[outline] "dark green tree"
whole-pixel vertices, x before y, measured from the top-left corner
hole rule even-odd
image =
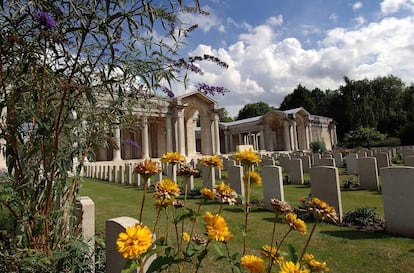
[[[233,121],[233,118],[229,116],[229,114],[225,108],[219,108],[219,118],[220,122],[229,122]]]
[[[261,116],[265,114],[270,111],[275,110],[274,106],[269,106],[267,103],[260,101],[259,102],[246,104],[239,112],[237,117],[236,120],[240,120],[252,117]]]
[[[287,95],[284,99],[280,106],[279,110],[286,110],[295,108],[302,107],[311,113],[316,113],[317,111],[317,105],[315,102],[311,92],[305,87],[300,84],[299,84],[292,93]],[[316,92],[318,91],[315,91],[315,95],[317,95]]]

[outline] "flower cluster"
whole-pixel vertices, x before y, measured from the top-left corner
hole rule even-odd
[[[205,157],[200,160],[200,164],[205,166],[214,167],[220,169],[224,168],[223,167],[223,163],[222,159],[221,159],[216,155],[212,155],[214,156]]]
[[[228,92],[229,92],[229,90],[223,87],[219,86],[211,86],[205,83],[200,83],[199,82],[197,91],[203,92],[203,93],[207,95],[208,94],[213,95],[217,94],[221,94],[223,95]]]
[[[234,205],[237,201],[237,194],[229,185],[224,183],[225,182],[221,182],[221,184],[216,185],[214,188],[214,192],[217,198],[221,200],[222,203],[229,203],[230,205]]]
[[[134,171],[139,174],[145,178],[148,178],[152,176],[153,175],[160,173],[162,170],[158,163],[158,162],[150,160],[151,159],[147,159],[143,161],[136,164]]]
[[[250,177],[250,181],[252,184],[261,185],[262,183],[262,178],[259,173],[258,173],[254,171],[249,171],[248,170],[247,175],[243,176],[243,179],[244,183],[248,183],[247,182]]]
[[[178,186],[175,182],[168,178],[166,178],[156,184],[154,196],[155,200],[159,199],[163,200],[168,199],[175,199],[173,198],[179,196],[180,192],[180,190]]]
[[[258,154],[255,152],[251,150],[245,150],[243,151],[238,152],[234,155],[234,159],[239,162],[244,166],[251,166],[253,165],[261,162],[261,160]]]
[[[35,18],[39,23],[40,25],[50,29],[53,28],[55,28],[57,25],[56,21],[50,13],[41,11],[39,11],[35,14]]]
[[[184,163],[185,159],[184,156],[181,155],[177,152],[167,152],[161,156],[161,162],[171,164]]]
[[[327,266],[326,262],[322,262],[315,259],[314,255],[307,253],[303,256],[303,259],[306,264],[310,269],[313,272],[329,272],[329,268]]]
[[[312,198],[309,202],[309,209],[313,214],[315,219],[321,221],[325,219],[328,219],[334,222],[335,222],[339,219],[337,215],[334,207],[330,206],[325,202],[317,198]]]
[[[201,195],[205,198],[207,199],[214,200],[215,198],[215,194],[211,189],[204,187],[200,190]]]
[[[292,230],[296,230],[302,233],[302,234],[306,234],[307,228],[307,227],[304,221],[296,217],[298,216],[294,213],[287,213],[285,216],[285,222],[289,225]]]
[[[205,226],[209,239],[227,243],[228,242],[232,239],[232,235],[229,229],[225,220],[222,216],[218,214],[214,215],[210,212],[206,212],[204,216],[203,215],[203,219],[206,223],[206,226]]]
[[[292,208],[287,202],[279,200],[275,198],[273,198],[270,200],[270,204],[275,211],[279,213],[284,214],[290,213],[294,210]]]
[[[140,255],[146,253],[149,248],[151,247],[152,243],[152,235],[150,229],[144,225],[136,224],[135,226],[127,227],[125,232],[119,233],[118,238],[116,242],[119,253],[126,259],[139,259]]]
[[[278,249],[276,247],[268,245],[264,245],[262,248],[262,253],[261,251],[262,256],[269,259],[275,264],[281,264],[284,260],[284,256],[280,255],[280,253]]]
[[[129,139],[124,139],[122,142],[122,144],[128,145],[136,148],[139,148],[139,146],[137,142],[133,140]]]
[[[253,255],[243,255],[241,259],[241,265],[248,270],[253,273],[261,273],[265,272],[265,267],[264,260],[261,258],[257,256]]]
[[[194,176],[198,176],[199,174],[199,170],[195,169],[190,165],[184,165],[179,167],[177,171],[177,175],[182,176],[184,176],[189,177],[193,175]]]
[[[295,263],[291,261],[286,261],[281,264],[279,273],[310,273],[310,270],[303,265],[302,266],[299,262]]]

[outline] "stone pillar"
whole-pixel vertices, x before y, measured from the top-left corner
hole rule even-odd
[[[217,113],[214,113],[213,126],[213,133],[212,137],[214,148],[214,149],[213,153],[217,155],[221,154],[220,151],[220,145],[219,128],[219,117]]]
[[[172,127],[171,116],[167,115],[166,118],[166,136],[167,140],[166,147],[167,152],[169,151],[173,151],[172,133]]]
[[[230,152],[229,146],[230,140],[229,136],[229,132],[228,130],[224,130],[225,140],[225,151],[223,152],[228,153]]]
[[[89,250],[91,254],[91,259],[95,260],[95,254],[94,256],[95,248],[95,204],[91,198],[85,196],[81,196],[76,201],[76,207],[78,215],[80,219],[81,225],[81,229],[83,241],[89,245]],[[95,272],[94,263],[92,263],[92,267],[90,272]]]
[[[309,124],[306,124],[305,129],[305,149],[308,150],[310,149],[310,133]]]
[[[284,134],[285,146],[285,150],[290,151],[292,149],[291,146],[290,129],[290,125],[288,120],[284,121]]]
[[[291,136],[292,150],[298,150],[298,143],[297,126],[296,121],[293,120],[291,126]]]
[[[260,137],[259,150],[266,150],[265,143],[265,136],[264,127],[262,124],[260,127]]]
[[[243,145],[244,144],[242,135],[240,132],[238,135],[239,141],[238,145]]]
[[[148,121],[147,117],[143,117],[142,120],[142,131],[141,129],[142,135],[142,141],[141,145],[142,149],[142,155],[143,159],[145,159],[149,158],[149,149],[148,130]]]
[[[182,155],[186,155],[185,152],[185,130],[184,117],[183,108],[181,109],[179,109],[177,114],[178,120],[178,128],[177,132],[178,136],[178,152]]]

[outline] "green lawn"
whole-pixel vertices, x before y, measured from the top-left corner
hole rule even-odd
[[[319,224],[307,252],[313,253],[318,259],[326,261],[332,272],[414,272],[414,240],[409,238],[397,237],[375,232],[365,232],[329,224]],[[97,233],[103,234],[105,220],[121,216],[128,216],[137,218],[143,191],[140,187],[115,184],[89,179],[84,179],[79,194],[92,198],[96,206],[96,227]],[[265,244],[269,244],[273,225],[273,213],[253,207],[249,220],[248,243],[249,253],[259,254],[259,249]],[[379,215],[383,215],[382,198],[380,193],[362,190],[342,191],[343,213],[357,208],[367,206],[376,208]],[[242,249],[242,231],[240,227],[243,221],[243,207],[225,205],[222,214],[235,238],[229,244],[230,251],[240,253]],[[293,206],[298,205],[300,198],[308,196],[311,187],[292,185],[285,185],[285,199]],[[156,218],[156,214],[153,205],[151,190],[147,196],[143,223],[152,228]],[[290,233],[285,245],[292,244],[300,253],[307,237],[297,233]],[[218,211],[220,204],[212,200],[202,207],[201,213],[208,210],[214,213]],[[214,272],[218,263],[208,258],[202,272]],[[254,186],[252,192],[252,200],[258,200],[262,198],[262,186]],[[287,230],[286,224],[278,223],[276,227],[278,240]],[[200,200],[188,198],[186,202],[187,206],[196,209]],[[163,230],[166,224],[162,216],[158,229]],[[204,232],[202,223],[197,223],[197,231]],[[308,223],[308,230],[310,230],[312,223]],[[197,184],[201,183],[197,179]]]

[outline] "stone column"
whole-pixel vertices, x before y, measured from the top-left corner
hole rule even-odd
[[[305,149],[310,149],[310,144],[309,129],[309,124],[306,124],[305,127]]]
[[[225,139],[225,151],[223,152],[228,153],[230,152],[229,147],[230,138],[229,137],[229,132],[226,128],[224,131]]]
[[[243,139],[243,137],[241,133],[238,134],[239,141],[239,145],[243,145],[244,144]]]
[[[297,138],[298,138],[297,134],[297,130],[296,125],[297,127],[296,121],[292,121],[291,126],[291,136],[292,150],[297,150],[298,148],[298,143]]]
[[[230,142],[229,143],[230,149],[227,151],[230,152],[234,151],[233,136],[231,132],[229,134],[229,138]]]
[[[142,131],[141,129],[142,135],[142,141],[141,145],[142,149],[142,156],[144,159],[149,158],[149,150],[148,131],[148,121],[147,117],[143,117],[142,120]]]
[[[185,129],[183,108],[180,109],[178,109],[177,118],[178,116],[178,132],[177,130],[178,138],[178,151],[181,155],[185,155],[185,133],[184,135]]]
[[[214,146],[214,150],[213,153],[217,155],[221,154],[220,151],[220,144],[219,127],[219,117],[217,113],[214,113],[213,128],[213,134],[212,138]]]
[[[290,126],[289,121],[285,120],[284,123],[284,132],[285,148],[288,152],[289,151],[292,149],[291,144],[290,130]]]
[[[121,155],[121,132],[120,128],[119,123],[116,123],[114,129],[114,139],[119,149],[114,149],[113,152],[113,161],[117,161],[122,160]]]
[[[167,115],[166,118],[166,139],[167,143],[166,144],[166,148],[167,152],[172,151],[173,151],[172,134],[172,129],[171,116]]]
[[[260,126],[260,139],[259,150],[266,150],[265,143],[265,137],[264,126],[262,126],[264,125]]]

